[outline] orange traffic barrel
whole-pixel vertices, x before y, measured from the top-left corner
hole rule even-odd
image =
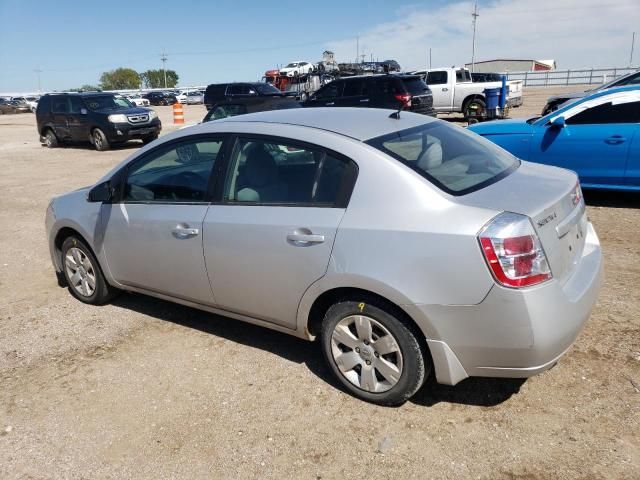
[[[173,106],[173,123],[176,124],[184,124],[184,120],[183,105],[179,103],[175,103]]]

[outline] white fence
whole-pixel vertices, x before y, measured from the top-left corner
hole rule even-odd
[[[581,85],[588,84],[603,84],[623,75],[636,71],[638,68],[626,67],[621,68],[560,70],[545,71],[501,72],[511,80],[522,80],[524,86],[532,87]]]

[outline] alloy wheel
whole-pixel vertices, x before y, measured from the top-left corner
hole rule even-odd
[[[96,286],[96,272],[88,256],[80,248],[72,247],[67,251],[65,259],[65,265],[67,276],[72,287],[77,293],[85,297],[90,297],[95,292]]]
[[[350,315],[338,322],[333,331],[331,339],[331,351],[335,362],[342,375],[351,383],[357,387],[368,392],[379,393],[388,391],[396,385],[402,375],[403,367],[403,356],[397,341],[388,329],[380,322],[370,317],[363,315]]]

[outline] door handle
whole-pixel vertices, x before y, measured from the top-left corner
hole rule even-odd
[[[325,236],[323,235],[312,234],[312,232],[306,228],[304,229],[300,229],[286,235],[287,241],[297,246],[310,246],[308,245],[323,243],[325,240]]]
[[[171,232],[176,238],[183,239],[188,238],[199,235],[199,229],[195,228],[190,228],[187,224],[181,223],[176,226]]]
[[[625,142],[626,140],[627,139],[619,135],[614,135],[610,137],[609,137],[604,140],[606,144],[615,145],[620,144]]]
[[[370,99],[366,98],[368,99],[362,99],[361,98],[360,103],[365,103],[370,101]]]
[[[444,87],[445,88],[442,88],[443,93],[444,92],[448,91],[448,88]]]
[[[325,104],[327,105],[325,106],[333,106],[335,102],[330,102]]]

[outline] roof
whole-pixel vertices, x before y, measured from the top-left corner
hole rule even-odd
[[[343,107],[336,108],[325,107],[304,108],[276,110],[236,116],[205,123],[195,128],[207,131],[207,126],[219,125],[223,123],[247,123],[251,122],[290,125],[297,125],[331,132],[363,141],[380,136],[432,122],[437,120],[428,116],[404,111],[400,113],[400,119],[395,119],[388,117],[395,110],[385,109],[353,108]]]

